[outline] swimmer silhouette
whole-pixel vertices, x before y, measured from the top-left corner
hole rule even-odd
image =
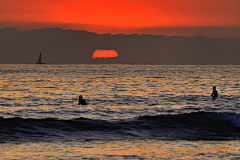
[[[216,89],[216,86],[213,86],[213,91],[211,95],[213,97],[218,97],[218,93]]]
[[[87,102],[82,98],[82,94],[81,96],[80,94],[79,99],[78,105],[87,105]]]

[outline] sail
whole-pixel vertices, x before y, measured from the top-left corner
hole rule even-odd
[[[38,63],[41,63],[41,52],[38,59]]]
[[[41,56],[41,52],[38,59],[38,63],[37,61],[36,64],[44,64],[46,63],[42,63]]]

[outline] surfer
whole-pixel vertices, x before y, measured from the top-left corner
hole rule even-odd
[[[87,105],[87,102],[82,98],[82,94],[81,96],[80,94],[79,99],[78,105]]]
[[[216,86],[213,86],[213,91],[211,95],[213,97],[218,97],[218,93],[216,89]]]

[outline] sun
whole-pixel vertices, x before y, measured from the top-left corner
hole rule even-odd
[[[99,49],[95,50],[92,56],[93,59],[100,58],[109,58],[118,57],[118,53],[114,50],[106,50]]]

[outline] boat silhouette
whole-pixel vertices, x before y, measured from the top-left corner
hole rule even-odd
[[[35,63],[38,64],[44,64],[46,63],[42,62],[41,57],[41,52],[38,59],[39,60]]]

